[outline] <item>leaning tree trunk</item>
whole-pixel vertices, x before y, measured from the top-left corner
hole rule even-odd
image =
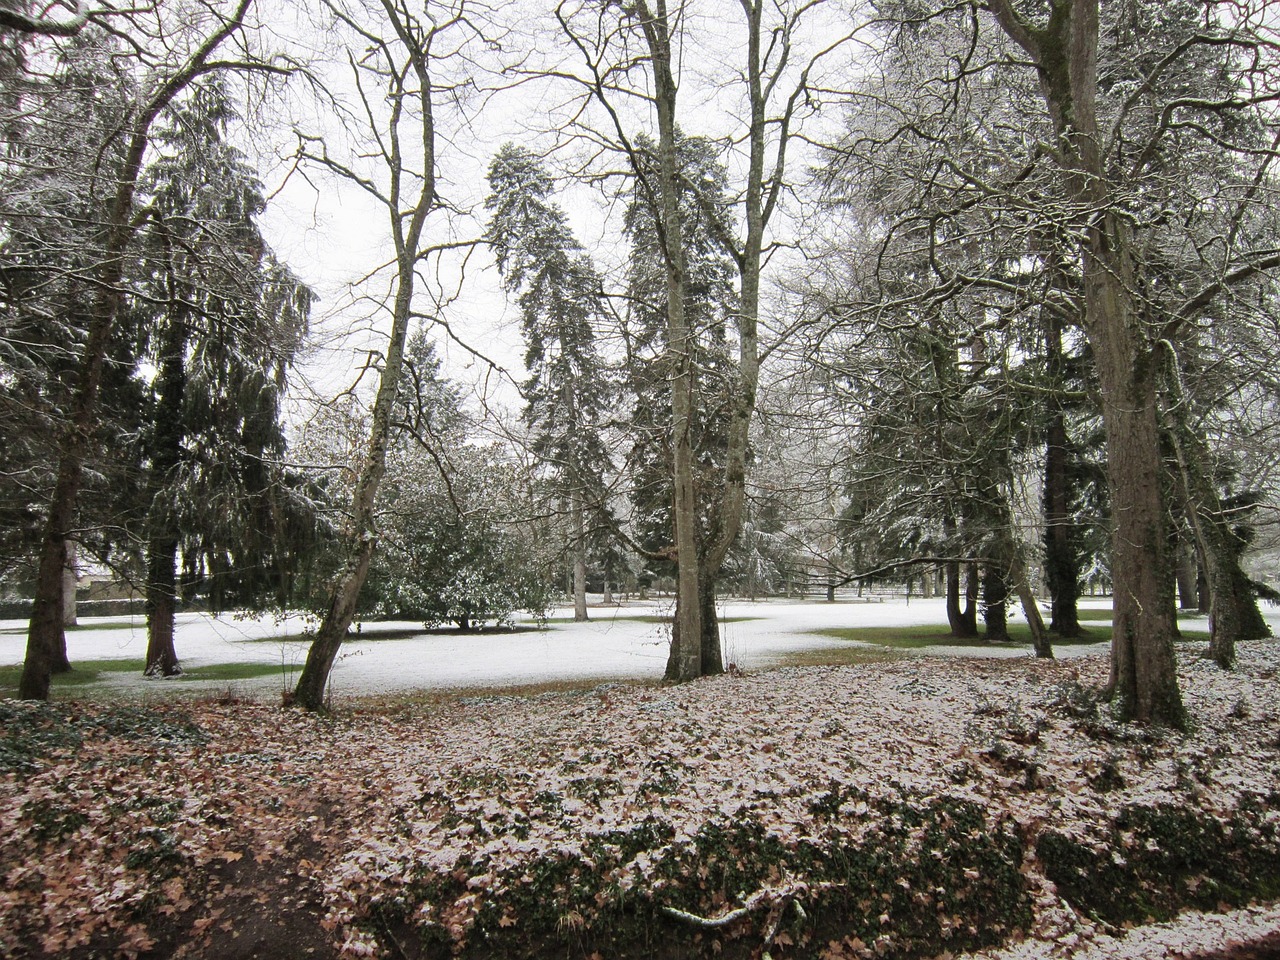
[[[344,533],[345,558],[331,586],[326,610],[312,643],[293,695],[295,704],[314,711],[324,709],[326,689],[334,661],[357,611],[360,593],[367,578],[376,545],[375,510],[378,489],[384,474],[392,424],[392,417],[403,366],[404,350],[410,319],[416,257],[409,257],[402,254],[389,343],[371,420],[369,440],[353,497],[349,523]],[[407,238],[397,236],[398,248],[415,250],[429,204],[428,197],[414,213]]]
[[[369,572],[377,541],[375,509],[391,437],[392,419],[403,370],[405,345],[410,323],[425,222],[436,203],[435,122],[431,98],[430,43],[435,31],[422,32],[405,7],[383,3],[399,42],[378,47],[389,62],[375,67],[391,80],[390,118],[377,121],[390,148],[384,155],[391,187],[380,199],[387,215],[395,254],[396,280],[391,309],[391,329],[371,417],[368,441],[356,480],[348,521],[343,533],[343,557],[336,577],[331,582],[327,605],[292,697],[297,706],[322,711],[332,666],[357,611],[359,597]],[[409,152],[422,165],[416,172],[406,168],[400,121],[413,125],[419,136]],[[404,61],[396,63],[390,53],[403,45]],[[413,122],[404,116],[411,107],[419,114]],[[417,184],[416,195],[406,192],[409,183]],[[348,25],[363,30],[361,25],[348,21]]]
[[[66,662],[65,636],[62,623],[63,593],[63,572],[66,566],[68,534],[72,527],[83,473],[83,462],[88,450],[108,343],[118,309],[119,294],[114,284],[99,293],[98,309],[94,312],[82,360],[79,386],[71,420],[63,437],[57,478],[45,520],[27,640],[26,654],[18,695],[23,699],[48,700],[51,675]]]
[[[1168,431],[1175,452],[1186,505],[1186,513],[1205,561],[1205,571],[1209,592],[1210,639],[1208,654],[1219,666],[1227,670],[1235,664],[1236,643],[1270,636],[1270,628],[1260,612],[1252,586],[1239,563],[1240,545],[1224,515],[1220,499],[1205,465],[1209,455],[1206,445],[1192,430],[1186,419],[1186,402],[1178,385],[1176,358],[1170,356],[1170,389],[1172,400],[1166,413]]]
[[[57,477],[45,521],[40,550],[25,661],[18,694],[24,699],[48,699],[51,672],[60,653],[65,660],[65,637],[62,627],[62,572],[66,564],[66,537],[71,530],[93,427],[105,360],[120,308],[126,250],[137,226],[133,217],[137,184],[149,139],[150,126],[162,110],[196,78],[216,67],[208,62],[221,43],[240,29],[251,0],[239,0],[233,13],[200,43],[178,70],[151,87],[151,97],[131,111],[119,131],[126,144],[120,169],[114,172],[115,191],[107,207],[94,283],[96,292],[90,315],[72,411],[61,445]]]
[[[1001,565],[993,561],[986,561],[983,566],[982,588],[983,616],[985,627],[985,639],[991,642],[1002,642],[1009,640],[1007,613],[1009,590],[1004,570]]]
[[[1020,554],[1015,553],[1010,565],[1009,573],[1031,633],[1034,651],[1037,658],[1053,659],[1054,655],[1051,641],[1029,582],[1025,561]]]

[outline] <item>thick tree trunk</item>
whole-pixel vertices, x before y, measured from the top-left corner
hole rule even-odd
[[[702,630],[700,592],[702,561],[698,531],[698,506],[694,475],[693,428],[695,385],[691,330],[685,311],[686,265],[680,204],[680,173],[677,155],[677,128],[675,114],[677,87],[673,74],[670,28],[665,0],[658,0],[652,12],[643,2],[636,11],[648,46],[654,85],[654,103],[658,124],[659,177],[655,218],[666,271],[667,363],[671,391],[672,433],[674,558],[677,568],[677,599],[666,679],[683,682],[700,676]]]
[[[181,460],[185,432],[182,415],[186,386],[185,356],[189,327],[180,309],[170,313],[160,349],[156,405],[150,454],[151,468],[148,527],[146,600],[148,647],[144,671],[147,676],[174,676],[181,673],[174,642],[176,606],[178,532],[165,490],[173,483]]]
[[[972,638],[978,636],[977,615],[975,600],[977,591],[975,569],[971,564],[962,564],[958,562],[949,562],[946,566],[946,606],[948,621],[952,636],[958,638]],[[964,604],[962,607],[962,583],[964,588]]]
[[[62,625],[64,572],[67,562],[66,546],[73,523],[83,469],[83,460],[88,449],[109,338],[118,310],[119,290],[109,289],[101,292],[81,362],[80,381],[71,422],[61,444],[62,453],[57,478],[46,516],[28,631],[26,655],[19,690],[21,699],[48,699],[51,673],[68,668],[64,630]]]
[[[49,529],[43,541],[27,638],[25,661],[19,687],[19,696],[23,699],[48,700],[51,677],[60,651],[66,649],[62,624],[62,571],[65,566],[65,539],[58,530]],[[55,496],[46,525],[47,529],[70,513],[74,503],[74,491],[69,495],[55,491]],[[69,481],[65,465],[60,472],[59,488]],[[58,527],[65,530],[65,519]]]
[[[144,674],[151,677],[168,677],[180,675],[182,671],[176,653],[175,640],[177,542],[174,538],[162,535],[153,539],[148,548],[148,578],[146,588],[146,609],[148,621],[148,644]]]
[[[724,672],[724,666],[720,630],[716,607],[717,587],[714,579],[708,578],[701,589],[702,621],[701,656],[700,669],[703,676],[717,675]]]
[[[325,694],[333,664],[357,610],[359,595],[367,576],[376,541],[371,536],[353,541],[350,546],[347,562],[330,591],[328,607],[309,649],[307,658],[293,694],[293,701],[298,705],[313,711],[323,710],[327,704]]]
[[[699,592],[700,620],[702,632],[699,642],[699,676],[716,675],[724,672],[724,667],[721,640],[716,606],[717,594],[716,581],[706,578],[700,586]],[[673,660],[676,651],[683,646],[674,635],[681,627],[678,606],[681,600],[678,596],[676,615],[673,620],[673,640],[667,666],[668,678],[675,666]]]
[[[1172,570],[1167,558],[1163,503],[1158,472],[1159,450],[1154,390],[1137,376],[1132,383],[1127,370],[1119,383],[1107,384],[1121,372],[1115,369],[1103,375],[1113,518],[1112,565],[1114,579],[1111,690],[1123,717],[1182,727],[1185,717],[1175,673]],[[1115,360],[1103,366],[1119,367]]]
[[[1177,682],[1173,638],[1174,631],[1173,570],[1168,555],[1158,427],[1155,355],[1134,298],[1136,289],[1130,226],[1117,213],[1111,171],[1102,151],[1106,138],[1097,119],[1099,0],[1058,0],[1045,27],[1032,27],[1010,0],[990,0],[990,8],[1007,34],[1027,52],[1035,63],[1047,112],[1057,134],[1056,152],[1068,201],[1083,214],[1065,211],[1079,239],[1085,309],[1084,326],[1095,357],[1103,401],[1113,522],[1111,567],[1114,581],[1111,692],[1121,717],[1182,727],[1186,718]]]

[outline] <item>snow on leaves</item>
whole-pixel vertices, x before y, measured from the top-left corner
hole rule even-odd
[[[829,956],[864,956],[896,949],[900,909],[928,911],[935,936],[973,944],[965,898],[997,883],[1009,842],[1022,845],[1010,868],[1027,890],[1030,920],[1021,933],[1037,943],[1092,942],[1117,931],[1076,912],[1048,876],[1038,843],[1051,833],[1070,856],[1158,864],[1163,842],[1148,825],[1163,811],[1183,808],[1218,831],[1247,830],[1261,846],[1280,833],[1275,786],[1280,769],[1274,644],[1246,645],[1237,672],[1227,674],[1191,655],[1183,658],[1184,691],[1197,727],[1188,735],[1116,724],[1091,691],[1105,679],[1106,661],[906,661],[860,667],[795,669],[704,680],[674,688],[619,688],[532,697],[457,698],[389,714],[357,709],[331,720],[246,703],[132,710],[0,703],[0,877],[0,953],[23,955],[110,943],[126,955],[146,951],[155,923],[185,924],[193,938],[216,930],[241,868],[278,864],[320,885],[332,941],[353,956],[379,950],[369,917],[393,915],[463,948],[479,929],[515,934],[537,921],[579,930],[626,898],[704,920],[753,910],[776,951],[796,936],[813,898],[853,891],[796,872],[803,859],[865,843],[925,867],[889,877],[863,905],[873,927],[830,944]],[[928,872],[952,842],[988,850],[938,882]],[[536,905],[521,897],[528,889],[556,892]]]

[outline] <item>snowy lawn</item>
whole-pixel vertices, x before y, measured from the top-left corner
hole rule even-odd
[[[1063,648],[1072,658],[1042,663],[1016,648],[841,666],[763,669],[769,662],[834,642],[807,634],[831,626],[937,622],[937,601],[903,603],[726,605],[728,654],[746,672],[673,687],[603,683],[586,690],[519,696],[485,692],[503,684],[578,678],[657,678],[665,653],[658,624],[621,618],[516,635],[370,640],[368,625],[338,669],[339,713],[328,719],[218,692],[164,704],[149,693],[182,686],[111,675],[122,697],[49,706],[0,702],[0,956],[337,956],[793,957],[913,957],[1002,948],[1008,958],[1183,956],[1280,931],[1280,910],[1247,904],[1280,899],[1280,644],[1245,644],[1238,670],[1224,674],[1201,656],[1203,642],[1180,644],[1180,677],[1195,727],[1187,734],[1117,725],[1091,693],[1107,676],[1105,646]],[[293,646],[273,624],[201,618],[187,621],[178,642],[186,663],[283,662]],[[72,634],[72,659],[139,658],[143,634],[121,627]],[[342,694],[444,685],[480,690],[362,701]],[[279,678],[241,682],[269,693]]]
[[[363,623],[342,648],[331,678],[334,697],[403,691],[538,685],[559,681],[658,680],[663,676],[670,628],[656,620],[671,611],[669,602],[654,601],[592,607],[589,623],[573,624],[570,611],[558,610],[544,629],[524,622],[512,633],[463,634],[449,629],[428,632],[415,622]],[[275,697],[293,686],[307,652],[306,633],[315,624],[297,615],[285,619],[184,614],[178,618],[175,647],[185,670],[231,664],[255,664],[265,673],[257,677],[170,682],[145,680],[139,675],[146,650],[145,619],[87,618],[68,635],[69,656],[74,663],[118,661],[119,670],[105,669],[92,689],[110,692],[154,694],[233,686],[237,693]],[[934,625],[946,623],[943,601],[889,599],[883,602],[725,602],[720,605],[726,662],[748,671],[787,663],[803,653],[808,663],[822,650],[847,650],[849,642],[820,635],[819,631],[840,628]],[[0,667],[20,665],[24,655],[26,623],[0,620]],[[940,655],[1018,657],[1028,654],[1026,645],[1003,645],[984,648],[932,646],[926,652]],[[1098,646],[1061,646],[1059,658],[1097,653]],[[1190,618],[1182,623],[1187,631],[1207,630],[1204,618]],[[1280,634],[1280,611],[1267,607],[1275,631]],[[1085,609],[1108,609],[1110,601],[1084,601]]]

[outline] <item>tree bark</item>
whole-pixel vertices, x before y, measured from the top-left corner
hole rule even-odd
[[[1185,537],[1179,536],[1176,545],[1176,578],[1180,610],[1199,610],[1199,600],[1196,552],[1193,545],[1185,541]]]
[[[186,389],[185,355],[189,328],[182,308],[170,311],[158,357],[157,396],[150,454],[151,467],[148,527],[146,599],[148,645],[144,675],[170,677],[181,673],[174,642],[177,586],[176,567],[178,540],[175,520],[165,490],[174,480],[181,461],[184,433],[182,411]],[[175,295],[174,303],[182,299]]]
[[[573,554],[573,580],[574,618],[575,622],[584,622],[588,620],[587,600],[586,595],[587,565],[586,560],[587,551],[584,510],[580,491],[572,491]]]
[[[677,127],[675,114],[678,88],[673,75],[671,37],[666,0],[657,0],[653,8],[641,0],[635,8],[648,50],[654,85],[653,103],[657,114],[659,171],[655,218],[666,271],[667,365],[671,392],[674,555],[677,571],[677,598],[666,680],[687,681],[700,676],[702,628],[700,590],[702,558],[698,529],[698,505],[694,474],[693,431],[695,376],[692,346],[693,333],[686,318],[685,303],[687,273],[680,205],[680,173],[677,156]]]
[[[1029,582],[1026,565],[1021,556],[1015,555],[1011,563],[1009,573],[1031,633],[1034,651],[1037,658],[1053,659],[1054,655],[1052,645],[1037,603]]]
[[[146,609],[148,621],[148,643],[144,673],[151,677],[173,677],[182,673],[175,647],[176,584],[176,568],[177,540],[171,536],[161,535],[152,539],[148,547],[148,575],[146,589]]]
[[[1055,398],[1050,401],[1045,453],[1043,500],[1045,519],[1045,573],[1051,599],[1050,631],[1061,638],[1074,638],[1080,635],[1078,612],[1080,562],[1075,521],[1071,514],[1071,484],[1069,466],[1070,452],[1065,413],[1059,400]],[[1062,330],[1052,311],[1047,311],[1049,316],[1046,332],[1048,370],[1052,388],[1060,388],[1063,373]]]
[[[436,204],[434,116],[430,97],[429,48],[392,0],[383,0],[383,8],[406,51],[406,62],[398,68],[397,96],[390,97],[392,116],[383,133],[394,146],[388,157],[391,191],[382,199],[388,216],[396,258],[397,277],[392,308],[392,324],[370,424],[370,433],[353,495],[350,516],[345,533],[345,558],[331,586],[326,609],[293,694],[295,704],[315,712],[325,708],[325,693],[333,663],[357,611],[359,596],[367,577],[377,543],[375,512],[378,490],[385,470],[395,402],[399,391],[423,231],[427,216]],[[414,176],[403,168],[399,126],[413,84],[420,99],[420,141],[413,146],[421,151],[421,170]],[[419,183],[416,197],[403,197],[401,191],[406,181]]]
[[[700,620],[703,632],[699,643],[699,675],[706,676],[723,673],[725,668],[721,644],[718,617],[716,609],[717,587],[715,581],[707,578],[699,587]],[[682,649],[681,645],[673,635],[673,641],[669,655],[667,667],[668,676],[673,668],[672,658],[677,650]],[[677,614],[673,619],[673,633],[681,628],[681,619]],[[678,596],[677,605],[681,602]]]
[[[1004,569],[997,563],[988,560],[983,567],[982,589],[983,603],[983,614],[986,640],[993,642],[1003,642],[1009,640],[1007,613],[1009,590]]]
[[[1208,655],[1224,670],[1235,665],[1236,643],[1270,636],[1270,628],[1260,612],[1252,586],[1239,564],[1240,545],[1224,514],[1219,496],[1207,469],[1208,449],[1187,423],[1186,402],[1178,385],[1176,358],[1169,356],[1171,402],[1166,412],[1168,431],[1176,457],[1188,518],[1203,558],[1209,595],[1210,637]]]
[[[24,667],[18,693],[22,699],[48,699],[50,677],[61,651],[65,659],[65,636],[61,625],[63,574],[66,563],[66,540],[73,526],[84,463],[96,419],[96,409],[106,356],[119,312],[126,249],[137,228],[133,216],[137,184],[149,138],[150,126],[163,108],[199,75],[221,66],[208,63],[215,50],[242,25],[251,0],[240,0],[233,14],[197,47],[181,67],[155,87],[150,98],[141,104],[120,133],[127,141],[124,157],[104,219],[100,260],[94,279],[96,292],[90,314],[69,424],[61,440],[58,470],[42,537]]]
[[[1007,34],[1028,53],[1036,66],[1046,108],[1057,134],[1056,149],[1068,202],[1088,216],[1073,215],[1072,227],[1079,237],[1085,308],[1084,327],[1094,353],[1103,400],[1113,520],[1111,563],[1114,583],[1112,660],[1109,692],[1123,718],[1183,727],[1186,717],[1177,683],[1173,638],[1172,566],[1168,561],[1158,424],[1155,357],[1134,298],[1137,289],[1130,229],[1113,202],[1112,172],[1101,152],[1104,137],[1097,121],[1099,0],[1056,0],[1045,27],[1032,27],[1008,0],[990,0],[990,8]]]
[[[69,540],[66,545],[66,564],[63,571],[63,605],[62,620],[64,628],[77,626],[76,586],[77,582],[76,545],[74,540]]]

